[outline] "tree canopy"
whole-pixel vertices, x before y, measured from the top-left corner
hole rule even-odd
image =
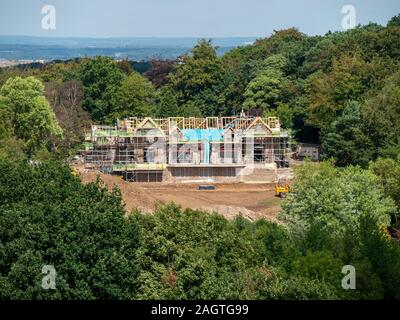
[[[149,116],[153,114],[155,91],[151,82],[139,74],[134,72],[124,78],[118,88],[113,95],[111,100],[112,110],[110,114],[105,117],[113,121],[119,119],[123,119],[133,115],[140,117]]]
[[[25,78],[15,77],[8,80],[0,89],[0,106],[5,117],[4,125],[8,126],[9,135],[14,136],[15,138],[24,142],[26,151],[30,154],[45,146],[51,136],[58,136],[62,135],[62,131],[49,104],[44,95],[44,86],[40,81],[32,77]]]
[[[116,64],[111,58],[103,57],[95,57],[97,58],[85,60],[81,65],[79,74],[83,87],[84,94],[83,107],[91,116],[93,120],[100,121],[104,120],[106,116],[112,113],[112,97],[119,87],[124,76]]]
[[[366,299],[398,298],[400,247],[388,234],[385,227],[394,209],[393,201],[386,197],[379,179],[370,172],[359,168],[336,169],[327,163],[319,169],[306,166],[297,173],[293,192],[284,203],[282,217],[286,222],[280,225],[263,219],[252,222],[240,216],[230,222],[218,214],[183,209],[174,204],[159,206],[153,214],[143,214],[138,211],[128,214],[124,211],[119,189],[108,191],[100,181],[83,185],[68,166],[59,162],[50,161],[34,164],[24,161],[12,162],[0,159],[0,282],[0,298],[5,299]],[[341,288],[342,268],[346,263],[357,267],[357,290],[346,291]],[[42,289],[43,266],[53,266],[56,271],[56,290]],[[381,176],[386,185],[393,183]]]

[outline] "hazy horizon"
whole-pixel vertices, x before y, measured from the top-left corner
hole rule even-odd
[[[250,44],[259,39],[271,36],[275,30],[294,28],[309,36],[323,35],[329,32],[344,31],[343,20],[347,13],[342,11],[349,4],[354,12],[353,26],[374,23],[385,26],[388,20],[400,12],[400,0],[354,0],[350,3],[346,0],[205,0],[201,2],[193,0],[113,0],[69,0],[52,0],[49,4],[48,0],[1,0],[0,5],[0,59],[13,60],[66,60],[79,57],[100,55],[137,60],[148,60],[154,57],[173,59],[189,51],[202,38],[211,39],[214,46],[218,47],[217,54],[221,55],[233,48]]]
[[[127,59],[139,61],[146,60],[153,58],[174,59],[183,54],[189,52],[192,47],[195,46],[199,38],[191,37],[170,38],[150,37],[123,37],[93,38],[87,37],[83,38],[75,37],[46,37],[24,36],[0,36],[0,59],[11,60],[65,60],[88,56],[96,56],[98,55],[109,56],[119,59]],[[212,44],[217,47],[217,54],[221,55],[236,47],[253,43],[257,39],[254,37],[222,37],[212,39]]]
[[[330,31],[342,31],[341,21],[343,17],[341,10],[345,5],[353,5],[356,10],[357,24],[363,25],[373,22],[383,25],[393,16],[400,12],[400,2],[396,0],[354,0],[350,2],[346,0],[230,0],[205,0],[201,1],[189,0],[131,0],[84,0],[54,0],[50,2],[46,0],[1,0],[0,5],[0,35],[61,38],[222,38],[254,37],[259,38],[269,36],[273,31],[294,27],[309,35],[322,35]],[[56,28],[52,30],[43,30],[41,23],[43,17],[42,8],[50,3],[56,10]]]

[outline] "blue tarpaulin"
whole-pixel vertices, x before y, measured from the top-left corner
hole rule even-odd
[[[210,162],[210,142],[206,140],[204,143],[204,162],[205,164],[209,164]]]
[[[223,129],[183,129],[182,132],[186,140],[191,142],[200,141],[204,142],[204,162],[202,163],[209,164],[210,162],[210,142],[215,141],[223,141]]]
[[[223,129],[183,129],[182,132],[185,137],[188,141],[223,141]]]

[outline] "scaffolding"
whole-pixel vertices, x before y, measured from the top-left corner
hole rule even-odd
[[[150,182],[162,180],[164,170],[168,167],[192,168],[199,167],[208,167],[206,176],[215,172],[226,172],[226,176],[232,176],[233,169],[211,169],[213,168],[235,168],[240,166],[272,164],[277,168],[289,168],[291,155],[290,136],[280,126],[279,119],[274,117],[265,118],[257,117],[218,117],[196,118],[173,117],[162,119],[132,117],[118,122],[116,126],[93,125],[88,136],[93,147],[85,153],[85,168],[97,170],[108,173],[121,174],[127,181],[143,181]]]

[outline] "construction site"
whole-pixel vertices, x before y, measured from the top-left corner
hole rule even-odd
[[[116,186],[120,189],[127,212],[137,209],[143,212],[154,212],[157,205],[173,202],[186,208],[219,213],[230,219],[240,214],[252,220],[262,217],[275,221],[276,214],[280,209],[280,200],[275,191],[276,184],[281,178],[291,180],[292,153],[289,134],[281,128],[278,118],[242,117],[176,118],[154,119],[149,117],[143,118],[130,118],[117,122],[115,126],[92,125],[86,136],[86,148],[81,159],[74,164],[84,183],[95,182],[98,176],[110,189]],[[200,190],[200,186],[213,186],[213,190]]]
[[[287,175],[291,157],[290,138],[287,132],[281,128],[278,118],[272,117],[219,117],[193,118],[173,117],[160,119],[132,117],[118,122],[115,126],[93,125],[87,135],[87,149],[84,154],[85,170],[97,170],[107,174],[120,175],[127,181],[132,182],[185,183],[210,182],[222,183],[237,182],[250,182],[271,183],[276,181],[280,175]]]

